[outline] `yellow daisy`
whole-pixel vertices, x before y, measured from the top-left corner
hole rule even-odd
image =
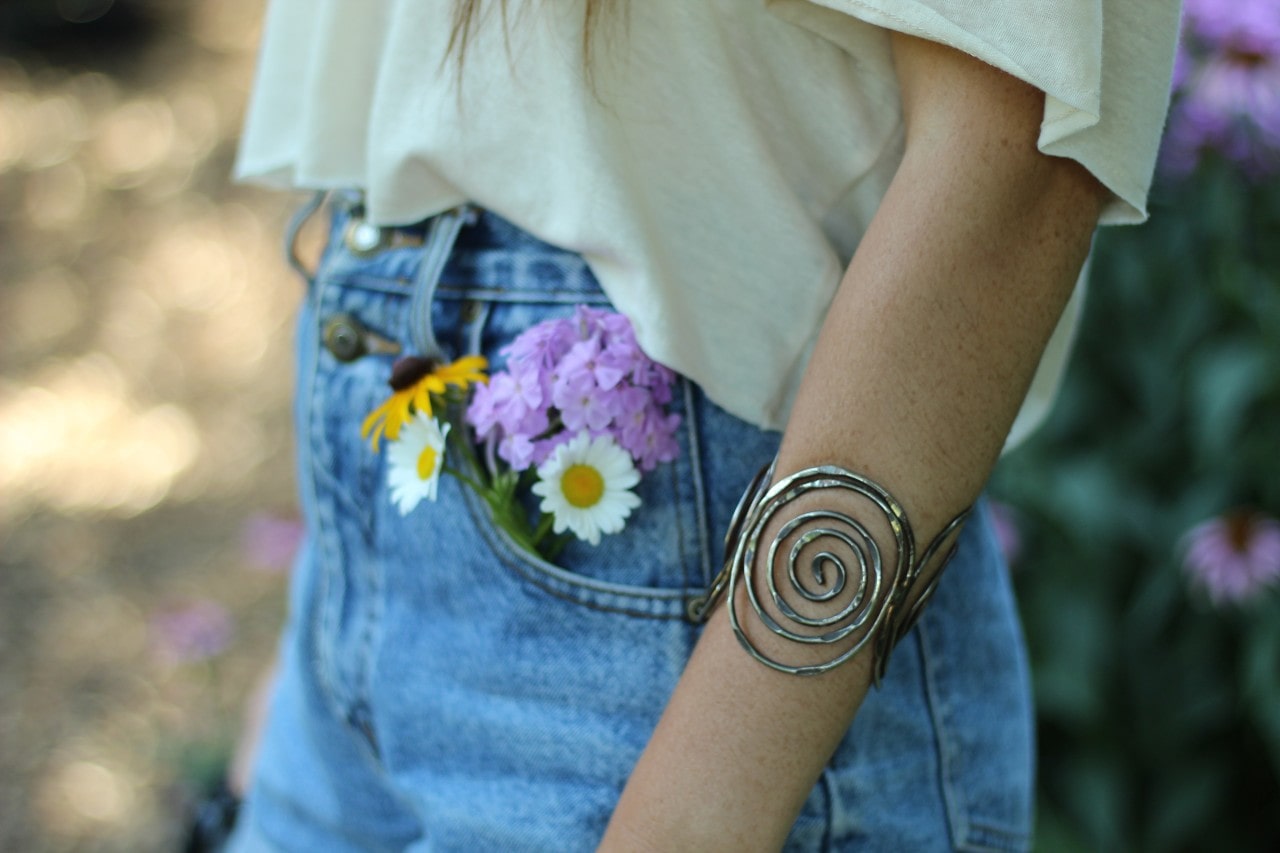
[[[398,359],[393,366],[390,384],[394,391],[389,398],[376,408],[364,419],[361,429],[362,438],[369,439],[376,453],[383,435],[393,441],[398,439],[401,430],[415,412],[430,416],[432,412],[431,394],[443,395],[450,384],[463,389],[472,384],[486,382],[487,359],[473,354],[444,365],[422,356],[409,356]]]

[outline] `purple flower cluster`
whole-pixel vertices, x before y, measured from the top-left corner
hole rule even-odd
[[[649,359],[639,347],[629,320],[621,314],[579,305],[572,317],[546,321],[528,329],[501,352],[506,358],[505,371],[493,374],[487,385],[477,385],[466,416],[480,440],[496,442],[496,454],[518,471],[544,462],[556,448],[584,430],[594,437],[609,436],[630,454],[642,471],[652,470],[658,463],[672,460],[679,454],[675,434],[681,417],[666,412],[665,406],[672,400],[673,372]]]
[[[1244,602],[1260,593],[1266,587],[1280,580],[1280,521],[1253,512],[1243,511],[1208,520],[1187,533],[1184,567],[1195,583],[1203,588],[1215,604]]]
[[[1214,149],[1243,168],[1249,174],[1258,178],[1280,170],[1280,0],[1186,0],[1183,36],[1174,70],[1174,91],[1180,96],[1172,111],[1162,153],[1162,168],[1172,175],[1186,175],[1194,169],[1205,151]]]

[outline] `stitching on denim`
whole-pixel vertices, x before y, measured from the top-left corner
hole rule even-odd
[[[587,593],[668,603],[678,601],[701,590],[692,587],[680,588],[648,587],[617,584],[584,576],[550,563],[546,567],[538,565],[531,557],[527,557],[507,538],[508,534],[493,524],[487,513],[473,514],[473,518],[483,518],[487,523],[476,525],[484,532],[490,533],[503,545],[503,550],[514,556],[531,570],[546,576],[549,582],[558,583],[580,588]],[[469,491],[464,491],[463,495],[468,504],[479,506],[479,498]],[[565,576],[552,573],[549,569],[553,569]]]
[[[318,523],[313,531],[312,570],[316,586],[312,593],[303,592],[301,602],[304,612],[297,614],[297,619],[306,619],[304,633],[307,643],[302,658],[309,662],[314,660],[313,667],[321,693],[332,710],[334,688],[328,669],[328,657],[323,647],[327,612],[328,587],[326,551],[328,546]],[[304,370],[300,373],[298,392],[301,396],[300,406],[306,419],[301,431],[299,466],[309,472],[317,470],[312,434],[315,427],[318,361],[318,345],[310,348]],[[317,519],[323,511],[314,484],[313,477],[304,475],[301,479],[307,492],[305,497]],[[317,313],[314,308],[307,316],[314,320]]]
[[[971,811],[953,777],[955,750],[948,736],[949,728],[947,721],[951,711],[943,700],[943,692],[940,687],[941,665],[946,656],[938,653],[930,640],[930,625],[935,619],[927,608],[913,631],[918,637],[919,653],[925,678],[926,698],[930,714],[933,719],[936,739],[939,751],[941,786],[946,806],[949,828],[953,835],[953,844],[957,849],[977,853],[1007,853],[1025,850],[1030,846],[1031,836],[1026,832],[1007,826],[1000,826],[972,818]],[[973,519],[984,527],[990,524],[981,498],[978,503],[978,515]],[[982,841],[976,836],[988,836]],[[962,559],[964,555],[958,554],[956,559]]]
[[[494,548],[492,534],[482,528],[482,534],[490,544],[495,557],[515,574],[543,592],[573,605],[596,611],[663,621],[675,621],[683,618],[683,604],[678,611],[669,613],[644,611],[618,606],[611,606],[586,598],[586,589],[566,583],[567,589],[558,589],[543,580],[541,575],[527,563],[500,550],[504,543]],[[641,601],[648,601],[657,605],[661,600],[636,597]]]
[[[500,287],[441,280],[436,291],[436,298],[452,301],[468,299],[518,304],[546,304],[551,305],[576,304],[607,305],[611,304],[607,296],[597,290],[579,291],[561,287],[546,289],[524,289],[517,287]],[[411,276],[380,275],[355,269],[324,270],[319,275],[348,287],[397,295],[405,295],[410,292],[414,282]]]
[[[516,560],[512,560],[502,553],[496,553],[497,558],[505,564],[515,573],[543,592],[573,605],[591,610],[659,621],[677,621],[683,619],[683,603],[678,612],[666,613],[635,610],[619,606],[611,606],[595,601],[588,600],[575,591],[554,589],[526,570],[526,565]]]
[[[952,784],[952,751],[947,735],[946,714],[937,683],[937,676],[934,656],[928,652],[928,610],[910,633],[915,635],[920,662],[927,707],[932,721],[939,765],[939,783],[947,815],[949,832],[953,835],[952,842],[957,848],[968,839],[969,825],[959,794]]]
[[[315,568],[319,572],[313,640],[316,676],[326,704],[334,715],[340,717],[345,700],[336,664],[336,650],[331,647],[335,636],[335,611],[340,613],[340,606],[334,607],[331,598],[337,593],[334,575],[340,562],[340,544],[335,545],[336,528],[330,515],[332,509],[313,494],[313,505],[317,518]],[[317,460],[316,449],[328,447],[323,441],[325,397],[322,383],[318,382],[320,354],[317,342],[308,377],[306,448],[311,476],[330,467],[327,459]],[[316,321],[323,312],[327,293],[326,282],[318,279],[314,303]]]
[[[341,283],[342,286],[356,289],[404,296],[409,294],[413,279],[406,277],[390,277],[349,270],[335,270],[327,273],[330,278]]]
[[[970,837],[956,848],[967,853],[1022,853],[1030,849],[1032,838],[1026,834],[1005,829],[983,825],[975,822],[970,824],[971,829],[988,836],[998,836],[980,842]]]
[[[690,561],[687,554],[684,504],[688,500],[680,474],[681,466],[691,466],[691,457],[687,453],[663,467],[669,482],[669,494],[674,495],[674,520],[676,553],[682,584],[686,587],[693,586],[690,575]],[[689,434],[688,427],[688,414],[686,410],[683,422],[685,427],[683,431],[687,439]],[[686,381],[681,377],[677,380],[682,384]]]
[[[374,640],[384,616],[383,595],[384,585],[379,571],[380,561],[367,559],[362,561],[363,569],[361,573],[365,580],[367,587],[366,593],[367,602],[363,610],[364,623],[361,627],[357,656],[360,669],[354,676],[352,704],[354,710],[363,701],[367,706],[371,700],[371,685],[374,660]]]
[[[339,449],[332,439],[327,420],[319,414],[330,410],[327,396],[318,399],[316,426],[312,446],[321,446],[328,455],[324,465],[310,476],[317,482],[326,481],[332,490],[326,505],[327,523],[323,525],[332,541],[325,579],[340,581],[341,598],[336,598],[327,615],[327,628],[330,639],[335,641],[347,600],[352,602],[353,641],[346,655],[332,642],[327,645],[336,697],[348,715],[368,696],[373,664],[375,640],[382,615],[382,594],[384,586],[376,560],[353,561],[336,515],[344,509],[368,542],[375,536],[375,514],[350,496],[343,482],[333,476],[332,457]],[[355,309],[368,314],[373,300],[358,298],[342,286],[341,279],[326,276],[325,287],[320,293],[320,317],[342,310],[348,301],[357,303]],[[351,480],[363,494],[370,474],[375,480],[382,457],[358,455],[353,460]],[[326,395],[333,389],[328,382],[319,385]],[[335,365],[326,374],[336,379],[339,368]]]
[[[512,558],[525,569],[545,578],[548,584],[562,585],[575,589],[588,596],[603,596],[651,602],[656,605],[670,605],[683,602],[686,598],[700,590],[694,588],[663,588],[631,587],[615,584],[576,574],[564,568],[548,564],[552,568],[558,570],[563,576],[552,573],[514,549],[513,545],[507,540],[505,532],[489,525],[481,526],[486,532],[490,532],[501,545],[504,553]]]
[[[823,853],[830,853],[833,848],[834,802],[834,794],[830,766],[824,768],[819,778],[819,783],[822,793],[825,820],[822,837],[819,847]]]
[[[651,479],[663,478],[663,484],[673,506],[673,528],[675,551],[675,558],[680,576],[680,582],[686,587],[690,586],[689,580],[688,561],[685,553],[684,540],[684,529],[681,507],[684,497],[681,491],[681,484],[677,468],[678,462],[668,465],[664,465],[648,474]],[[640,511],[644,511],[642,503]]]
[[[332,493],[328,498],[341,505],[343,511],[354,516],[363,514],[368,507],[359,503],[353,495],[346,491],[348,483],[341,479],[325,468],[321,467],[311,475],[317,482],[329,487]],[[366,534],[370,533],[372,529],[370,520],[364,516],[356,519],[359,523],[362,531]]]
[[[555,289],[549,290],[524,290],[517,288],[502,289],[489,286],[470,286],[453,283],[447,284],[442,282],[437,292],[437,296],[446,296],[451,299],[470,299],[519,304],[575,304],[610,305],[608,297],[602,293]]]
[[[463,502],[474,525],[488,546],[491,554],[515,574],[547,594],[586,608],[636,617],[670,621],[683,619],[685,602],[697,590],[663,590],[650,593],[620,589],[593,588],[587,578],[577,579],[561,578],[549,575],[545,571],[514,552],[501,531],[492,526],[492,522],[473,496],[463,492]],[[629,599],[648,604],[655,610],[670,608],[670,612],[655,612],[605,604],[590,598],[592,596]],[[556,588],[562,584],[564,589]]]
[[[1009,826],[1001,826],[981,820],[975,820],[971,814],[969,820],[970,837],[965,848],[974,852],[1019,853],[1032,847],[1032,834]],[[984,530],[984,538],[994,541],[996,537],[986,497],[979,497],[977,505],[977,513],[974,518],[974,523]],[[988,837],[979,841],[971,837],[975,835]],[[1001,571],[1009,572],[1009,567],[1003,565]],[[1016,607],[1016,602],[1010,602],[1010,606]],[[1006,592],[1007,596],[1011,596],[1012,592]]]
[[[689,463],[692,473],[691,480],[694,492],[693,499],[695,512],[699,559],[702,575],[701,582],[704,586],[710,584],[712,576],[708,518],[704,474],[701,457],[701,427],[692,383],[683,378],[681,380],[685,402],[685,415],[689,448]]]

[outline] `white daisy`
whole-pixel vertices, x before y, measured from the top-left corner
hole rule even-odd
[[[388,445],[388,481],[391,499],[402,515],[406,515],[423,499],[435,501],[445,454],[445,441],[450,429],[448,422],[442,425],[431,417],[420,412],[404,423],[397,439]]]
[[[554,517],[554,532],[561,533],[568,529],[577,537],[593,545],[598,544],[602,533],[612,534],[622,530],[631,511],[642,502],[631,490],[641,479],[629,454],[606,435],[593,439],[584,430],[567,443],[560,446],[538,469],[539,480],[531,490],[542,498],[540,509]]]

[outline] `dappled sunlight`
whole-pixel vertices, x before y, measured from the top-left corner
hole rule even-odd
[[[279,236],[295,197],[231,185],[229,171],[256,50],[263,0],[194,0],[190,3],[134,5],[153,26],[114,44],[108,29],[86,55],[37,49],[24,56],[0,56],[0,803],[0,850],[174,850],[185,803],[225,761],[243,701],[271,648],[282,611],[282,570],[296,541],[288,403],[292,384],[292,316],[302,288],[282,261]],[[110,21],[125,4],[67,2],[46,15]]]
[[[190,414],[172,403],[146,407],[129,398],[127,384],[117,366],[102,356],[91,356],[60,366],[49,367],[46,375],[23,387],[0,390],[0,487],[8,496],[8,511],[24,508],[23,503],[41,501],[61,510],[114,510],[132,514],[150,508],[165,496],[177,476],[189,467],[199,450],[199,432]]]
[[[35,170],[49,167],[68,160],[90,135],[89,124],[83,105],[69,94],[59,94],[47,97],[38,97],[29,90],[29,82],[17,74],[7,73],[2,76],[6,83],[6,93],[0,101],[0,128],[6,141],[0,149],[0,161],[8,166]]]
[[[32,174],[27,182],[23,210],[27,221],[37,228],[50,229],[69,228],[80,222],[87,212],[88,187],[84,171],[77,162],[62,162]]]
[[[175,139],[174,114],[168,103],[158,98],[135,99],[116,107],[100,121],[96,129],[93,153],[108,186],[119,188],[133,186],[145,180],[148,173],[165,163],[171,155]]]
[[[75,330],[84,319],[84,284],[74,272],[63,266],[51,266],[34,272],[30,279],[10,284],[11,289],[0,294],[0,352],[12,356],[56,344],[68,334]]]
[[[41,815],[54,833],[61,834],[78,829],[101,830],[104,826],[119,825],[128,819],[135,806],[137,795],[136,788],[127,777],[100,763],[78,759],[56,769],[41,785],[38,795]],[[59,827],[59,823],[69,816],[73,817],[71,826]]]

